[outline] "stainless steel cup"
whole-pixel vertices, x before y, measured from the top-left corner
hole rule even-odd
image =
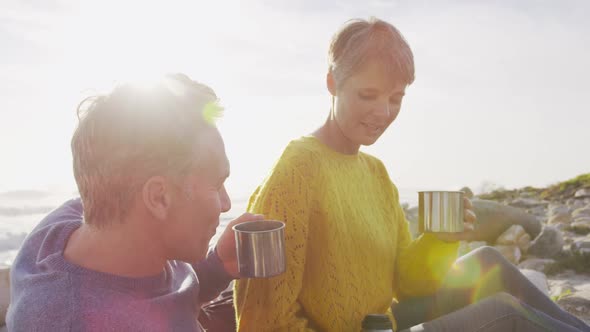
[[[419,191],[419,220],[418,224],[420,233],[427,232],[461,232],[464,230],[463,197],[464,193],[460,191]]]
[[[282,221],[268,220],[263,221],[255,221],[238,224],[233,227],[235,236],[239,269],[240,276],[247,278],[270,277],[278,275],[284,272],[286,268],[285,250],[284,231],[285,225]]]

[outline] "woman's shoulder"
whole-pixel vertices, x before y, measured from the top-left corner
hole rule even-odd
[[[378,158],[370,154],[364,152],[360,152],[361,155],[370,169],[371,169],[372,173],[378,176],[381,180],[383,184],[393,189],[395,195],[397,195],[398,190],[396,186],[390,176],[387,168],[383,162]]]
[[[310,136],[303,136],[296,139],[291,140],[287,145],[283,153],[289,155],[295,155],[301,158],[308,158],[313,156],[319,154],[321,150],[321,146],[318,142],[317,138]]]
[[[275,162],[266,178],[267,180],[271,178],[287,178],[291,179],[295,176],[300,179],[306,182],[311,182],[316,181],[320,173],[321,154],[317,147],[313,137],[303,136],[289,142],[283,150],[279,157]]]
[[[368,153],[364,152],[359,152],[359,153],[361,157],[372,170],[373,171],[378,173],[379,174],[384,175],[388,177],[388,174],[387,169],[382,161],[378,158]]]
[[[284,149],[278,161],[278,164],[288,166],[295,166],[304,167],[313,165],[317,161],[319,156],[321,156],[321,152],[314,138],[309,136],[304,136],[290,141]]]

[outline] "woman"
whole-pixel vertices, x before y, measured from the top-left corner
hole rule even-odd
[[[461,331],[487,327],[487,331],[506,331],[508,326],[523,329],[547,328],[574,331],[587,328],[583,323],[557,307],[514,268],[493,250],[483,249],[461,259],[450,269],[457,255],[458,239],[471,239],[473,233],[469,231],[456,235],[424,234],[412,242],[397,193],[381,160],[359,151],[360,146],[373,144],[395,119],[399,112],[406,87],[414,81],[413,54],[400,33],[390,24],[376,19],[350,21],[335,35],[330,46],[327,87],[332,96],[332,106],[325,124],[312,134],[290,142],[268,177],[251,197],[249,210],[286,222],[287,270],[282,276],[266,279],[249,279],[237,281],[235,290],[238,331],[316,331],[359,331],[362,318],[368,313],[386,313],[401,326],[432,320],[414,329]],[[468,227],[476,218],[467,199],[465,217]],[[391,305],[402,300],[392,311]],[[482,285],[482,276],[488,277]],[[478,269],[474,273],[473,262]]]

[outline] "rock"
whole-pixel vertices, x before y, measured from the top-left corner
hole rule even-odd
[[[575,238],[570,235],[572,233],[566,232],[568,233],[564,232],[563,235],[565,245],[571,244],[575,242]]]
[[[541,258],[550,258],[554,257],[561,252],[564,244],[563,234],[553,226],[545,226],[539,235],[532,241],[530,246],[527,253]]]
[[[576,256],[584,258],[590,260],[590,240],[579,240],[581,241],[574,242],[570,247],[570,249],[573,255]]]
[[[579,216],[574,219],[573,218],[573,222],[590,222],[590,216]]]
[[[590,274],[586,273],[576,273],[572,270],[568,269],[556,275],[548,276],[548,280],[550,288],[551,295],[562,308],[570,312],[589,323],[590,323],[590,311],[580,314],[576,309],[583,304],[580,299],[590,300]]]
[[[10,284],[9,279],[10,267],[0,267],[0,326],[5,325],[5,319],[6,313],[10,300]]]
[[[512,225],[497,238],[496,243],[496,244],[511,245],[516,244],[518,238],[527,233],[521,225]]]
[[[541,222],[536,218],[521,209],[508,206],[489,200],[473,199],[474,211],[477,216],[477,223],[475,231],[475,235],[478,240],[482,240],[490,243],[494,243],[498,236],[511,226],[517,224],[522,226],[529,235],[534,238],[541,232],[542,226]]]
[[[552,259],[532,258],[530,258],[523,261],[519,264],[518,265],[519,268],[533,270],[545,273],[547,273],[548,269],[553,265],[556,264],[556,260]]]
[[[579,198],[590,197],[590,188],[584,188],[576,191],[574,195],[575,198]]]
[[[410,221],[411,221],[418,222],[419,212],[418,206],[414,206],[405,210],[405,217]]]
[[[560,223],[558,224],[550,225],[563,232],[565,231],[569,231],[569,224]]]
[[[520,208],[531,208],[541,206],[546,206],[550,203],[546,201],[540,201],[535,199],[529,198],[521,198],[519,197],[510,202],[509,205],[512,206]]]
[[[531,243],[531,239],[530,235],[526,232],[522,226],[518,225],[511,225],[505,232],[500,235],[496,241],[496,244],[503,245],[517,245],[522,253],[527,251]]]
[[[521,256],[521,252],[518,246],[514,245],[495,245],[494,247],[509,261],[513,264],[517,265],[520,260]]]
[[[464,194],[464,196],[470,199],[472,199],[474,196],[473,191],[468,187],[464,187],[459,190],[460,192],[461,190]]]
[[[590,299],[582,297],[577,296],[574,294],[562,297],[557,300],[557,304],[567,311],[576,316],[582,318],[590,316]]]
[[[525,233],[519,237],[516,244],[518,246],[522,253],[524,253],[528,252],[528,248],[529,248],[532,242],[530,235],[527,233]]]
[[[537,207],[533,207],[526,210],[527,213],[532,214],[542,219],[546,219],[546,216],[547,212],[545,207],[543,206],[535,206]]]
[[[483,241],[471,241],[473,242],[469,242],[469,246],[470,251],[472,251],[478,248],[483,247],[488,245],[487,242]]]
[[[578,209],[578,208],[582,208],[586,205],[582,200],[578,199],[567,200],[569,201],[567,203],[568,205],[572,211]]]
[[[548,224],[552,225],[564,223],[562,224],[569,224],[572,220],[571,216],[569,212],[562,212],[560,211],[554,214],[553,214],[549,217]]]
[[[540,290],[546,295],[549,296],[549,288],[547,278],[545,274],[541,272],[533,270],[525,269],[521,269],[520,272]]]
[[[570,213],[570,208],[563,204],[559,203],[551,203],[550,205],[549,203],[548,209],[549,217],[550,217],[559,213]]]
[[[416,238],[419,234],[418,218],[418,207],[413,207],[406,210],[405,211],[405,216],[409,223],[409,229],[412,236],[412,238]]]
[[[477,241],[467,242],[461,241],[460,244],[458,252],[460,256],[464,255],[478,248],[489,245],[484,241]]]
[[[551,297],[555,298],[559,298],[570,295],[574,292],[575,292],[575,287],[570,283],[566,281],[558,285],[550,287],[550,293]]]
[[[570,229],[579,234],[589,234],[590,232],[590,218],[583,218],[587,220],[577,220],[570,225]]]
[[[572,218],[575,219],[581,218],[584,217],[590,217],[590,206],[586,206],[574,210],[572,213]]]

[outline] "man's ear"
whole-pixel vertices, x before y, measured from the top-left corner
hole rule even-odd
[[[336,96],[336,83],[332,72],[331,70],[327,72],[326,80],[327,88],[328,90],[332,96]]]
[[[165,220],[168,216],[172,204],[171,188],[168,181],[163,176],[155,176],[148,179],[144,184],[142,190],[142,198],[145,206],[152,214],[156,218],[160,220]]]

